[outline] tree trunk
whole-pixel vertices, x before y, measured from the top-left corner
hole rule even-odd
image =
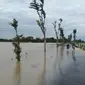
[[[57,38],[56,42],[57,48],[58,46],[58,34],[56,32],[56,40]]]
[[[46,71],[46,33],[44,33],[44,71]]]
[[[16,55],[17,57],[16,56],[17,61],[20,61],[20,53],[16,53],[18,54]]]
[[[16,56],[17,61],[20,61],[20,52],[19,51],[21,50],[17,48],[17,53],[16,54],[17,58]],[[19,37],[16,29],[16,38],[17,40],[16,41],[19,47],[20,47]]]

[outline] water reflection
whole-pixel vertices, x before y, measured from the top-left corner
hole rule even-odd
[[[61,60],[63,60],[64,53],[65,45],[61,45],[63,46],[60,46],[60,52]]]
[[[46,75],[46,63],[45,62],[46,62],[45,60],[43,66],[39,74],[38,79],[39,80],[38,85],[46,85],[46,77],[45,79]]]
[[[60,47],[56,47],[56,55],[54,63],[53,74],[53,82],[52,80],[51,85],[58,85],[59,84],[59,80],[62,76],[63,79],[63,74],[62,67],[61,67],[64,56],[64,48],[65,46],[64,45]]]
[[[59,58],[60,56],[59,61],[59,70],[62,77],[63,75],[63,73],[61,69],[62,62],[64,57],[64,53],[65,45],[62,45],[60,48],[60,54]]]
[[[49,74],[47,75],[51,75],[46,78],[50,80],[49,81],[48,80],[47,85],[54,85],[58,83],[59,75],[60,74],[59,67],[59,59],[60,61],[59,52],[59,47],[56,46],[55,49],[55,53],[54,51],[55,55],[53,58],[53,61],[51,69]]]
[[[72,55],[73,61],[76,61],[75,52],[75,50],[72,50]]]
[[[58,69],[57,67],[58,72],[58,76],[60,74],[62,76],[63,76],[62,69],[61,71],[61,66],[63,58],[64,50],[64,44],[60,49],[60,55],[58,55],[59,53],[59,48],[57,48],[57,63]]]
[[[67,56],[69,56],[69,50],[67,50],[66,53]]]
[[[16,85],[20,85],[21,79],[21,63],[20,62],[16,62],[16,65],[14,71],[14,84]]]
[[[58,51],[59,53],[58,48],[56,45],[56,54],[54,62],[54,69],[56,69],[56,63],[58,66]]]

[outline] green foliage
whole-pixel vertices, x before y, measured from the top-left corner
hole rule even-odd
[[[18,25],[18,21],[14,18],[12,23],[9,24],[13,27],[14,27],[15,30],[17,30]]]
[[[21,49],[19,45],[17,44],[19,43],[14,42],[12,43],[14,47],[15,47],[14,52],[17,56],[16,55],[16,59],[17,59],[21,60],[19,59],[20,57]],[[18,57],[19,57],[19,58],[18,59]]]
[[[36,20],[36,21],[39,27],[40,26],[41,28],[41,24],[39,20]]]
[[[56,35],[56,43],[58,47],[58,33],[56,27],[56,23],[58,22],[54,21],[52,24],[53,24],[55,33]]]
[[[75,29],[74,28],[73,33],[74,43],[76,39],[76,34],[77,30]]]
[[[63,19],[61,17],[59,20],[61,24],[63,20]]]
[[[42,23],[38,20],[36,20],[36,21],[38,25],[41,29],[41,30],[44,34],[44,28],[43,30]]]
[[[36,21],[38,25],[41,29],[41,30],[43,33],[44,35],[46,30],[44,24],[45,26],[45,22],[46,14],[43,8],[44,4],[44,0],[40,0],[41,3],[40,3],[35,0],[32,1],[34,2],[30,3],[30,8],[35,9],[36,10],[39,17],[39,20],[36,20]]]
[[[73,33],[76,34],[77,30],[75,29],[74,28]]]
[[[44,4],[44,0],[40,0],[43,4]]]
[[[64,32],[63,28],[60,28],[60,35],[62,38],[62,40],[64,36]]]
[[[55,32],[56,30],[56,23],[58,22],[55,21],[52,23],[54,27]]]
[[[60,33],[60,37],[63,41],[64,39],[64,31],[62,27],[61,28],[61,24],[63,20],[61,17],[59,20],[58,28]]]
[[[29,7],[39,11],[40,10],[39,7],[40,7],[38,3],[36,3],[36,0],[35,0],[31,3],[30,4],[31,6]]]

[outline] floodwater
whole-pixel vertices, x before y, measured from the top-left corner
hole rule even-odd
[[[47,50],[46,61],[46,65],[44,65],[44,60],[43,47],[43,43],[22,43],[21,46],[22,50],[21,57],[21,62],[17,62],[15,58],[15,54],[13,52],[13,47],[11,43],[0,43],[0,76],[0,85],[85,85],[85,55],[84,51],[78,50],[80,49],[73,50],[71,49],[67,50],[65,45],[61,46],[58,48],[56,48],[56,44],[52,43],[47,44]]]

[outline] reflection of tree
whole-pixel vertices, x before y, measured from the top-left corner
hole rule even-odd
[[[56,47],[56,55],[54,63],[54,78],[56,78],[56,76],[61,76],[59,75],[63,76],[63,73],[61,67],[62,59],[64,50],[64,46],[58,46],[60,47]],[[60,48],[60,52],[59,54],[59,50]]]
[[[60,53],[61,61],[63,59],[64,51],[65,45],[61,45],[63,46],[60,46]]]
[[[58,32],[56,28],[56,21],[55,21],[51,24],[53,24],[55,33],[56,35],[56,44],[58,47]]]
[[[76,61],[75,52],[75,50],[72,50],[72,57],[74,61]]]
[[[54,62],[54,69],[56,69],[56,67],[58,64],[58,54],[59,50],[58,52],[59,49],[56,45],[56,56]]]
[[[20,85],[21,77],[21,66],[20,62],[16,62],[16,66],[14,70],[14,81],[15,85]]]
[[[60,46],[60,52],[59,65],[59,70],[62,77],[62,79],[64,75],[61,67],[63,58],[64,57],[64,53],[65,45],[61,45],[63,46]]]
[[[40,72],[38,78],[39,82],[37,83],[40,85],[46,85],[46,64],[45,61]]]
[[[69,51],[67,49],[66,53],[68,57],[69,55]]]

